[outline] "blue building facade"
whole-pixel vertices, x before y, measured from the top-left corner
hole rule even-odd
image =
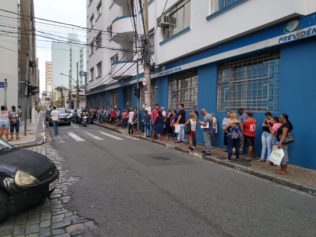
[[[261,124],[264,118],[264,112],[269,111],[276,116],[286,112],[294,126],[293,134],[297,140],[289,146],[289,157],[290,163],[307,168],[316,169],[316,146],[312,145],[316,142],[313,130],[314,119],[316,115],[315,95],[316,79],[316,13],[310,15],[289,20],[243,36],[176,60],[156,68],[152,75],[153,88],[155,92],[154,101],[167,109],[172,108],[180,101],[185,103],[187,109],[195,107],[199,110],[204,107],[210,112],[214,113],[218,120],[219,131],[216,138],[216,146],[223,147],[223,134],[219,127],[227,109],[234,112],[241,107],[254,112],[254,117],[257,121],[256,151],[259,156],[261,149]],[[136,107],[137,98],[133,95],[137,81],[136,77],[131,77],[113,84],[91,90],[87,98],[87,104],[91,107],[115,104],[122,108],[129,106]],[[198,132],[197,141],[203,143],[202,133]]]

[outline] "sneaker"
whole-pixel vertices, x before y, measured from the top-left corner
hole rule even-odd
[[[263,159],[259,159],[258,162],[265,162],[265,160]]]

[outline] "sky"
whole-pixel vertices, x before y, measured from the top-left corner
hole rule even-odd
[[[78,25],[86,27],[86,0],[34,0],[35,17],[40,18]],[[37,36],[37,56],[39,60],[40,80],[40,90],[42,93],[45,89],[45,61],[51,61],[51,44],[50,40],[42,38]],[[85,32],[72,29],[62,27],[58,27],[46,24],[50,22],[37,20],[36,18],[36,30],[52,35],[57,36],[67,37],[67,33],[76,33],[80,35],[83,40]]]

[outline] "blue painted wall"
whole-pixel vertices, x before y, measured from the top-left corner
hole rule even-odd
[[[316,113],[315,94],[316,82],[315,78],[316,72],[316,39],[311,40],[306,40],[282,48],[281,52],[280,71],[281,69],[280,90],[280,113],[287,113],[294,126],[293,134],[296,136],[296,142],[289,146],[290,153],[289,154],[290,162],[299,165],[316,169],[316,150],[315,121]]]
[[[169,94],[168,85],[168,77],[162,77],[156,80],[156,84],[158,87],[157,103],[158,103],[160,107],[163,106],[167,112],[168,108],[168,92]]]

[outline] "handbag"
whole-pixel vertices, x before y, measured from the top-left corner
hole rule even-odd
[[[184,130],[185,134],[189,134],[191,131],[191,123],[190,123],[186,125],[185,126]]]
[[[268,159],[269,161],[278,166],[280,166],[282,160],[284,156],[284,152],[282,148],[277,148],[277,146],[274,146],[270,155]]]
[[[286,137],[285,136],[284,144],[289,144],[295,142],[295,139],[293,135],[289,133],[288,133]]]

